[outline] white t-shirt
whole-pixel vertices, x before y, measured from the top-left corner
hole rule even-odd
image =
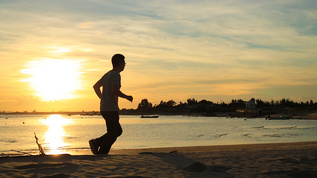
[[[119,111],[118,100],[118,96],[113,93],[111,89],[111,86],[114,85],[121,87],[121,77],[119,73],[115,70],[111,70],[105,74],[101,79],[102,83],[103,83],[102,96],[100,104],[100,110],[103,111]]]

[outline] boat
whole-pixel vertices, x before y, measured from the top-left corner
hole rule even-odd
[[[216,114],[212,112],[206,112],[201,114],[204,116],[207,117],[212,117],[216,116]]]
[[[270,115],[266,117],[266,120],[288,120],[292,118],[292,116],[285,115],[271,116]]]
[[[158,118],[160,116],[156,115],[141,115],[140,119],[141,118]]]

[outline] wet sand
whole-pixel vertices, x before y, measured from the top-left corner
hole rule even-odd
[[[181,147],[120,150],[112,150],[109,155],[101,155],[95,156],[87,151],[84,155],[67,155],[25,156],[0,158],[0,177],[302,177],[317,177],[317,142],[301,142],[299,143],[257,144],[243,145],[209,146]]]

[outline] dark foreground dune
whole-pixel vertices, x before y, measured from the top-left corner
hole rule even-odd
[[[28,156],[0,158],[0,177],[296,177],[300,178],[309,177],[317,177],[317,142],[303,142],[299,143],[260,144],[246,145],[218,146],[185,147],[175,148],[160,148],[146,149],[124,150],[113,150],[110,155],[106,156],[102,155],[98,156],[89,155],[89,151],[84,155],[72,155]]]

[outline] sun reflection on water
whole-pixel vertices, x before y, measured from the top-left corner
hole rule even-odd
[[[67,153],[64,148],[68,145],[64,142],[65,135],[66,137],[66,133],[64,130],[63,126],[70,124],[71,121],[62,117],[61,115],[50,115],[49,117],[43,120],[43,123],[48,126],[48,130],[46,132],[44,136],[45,142],[44,140],[45,153],[48,154],[62,154]]]

